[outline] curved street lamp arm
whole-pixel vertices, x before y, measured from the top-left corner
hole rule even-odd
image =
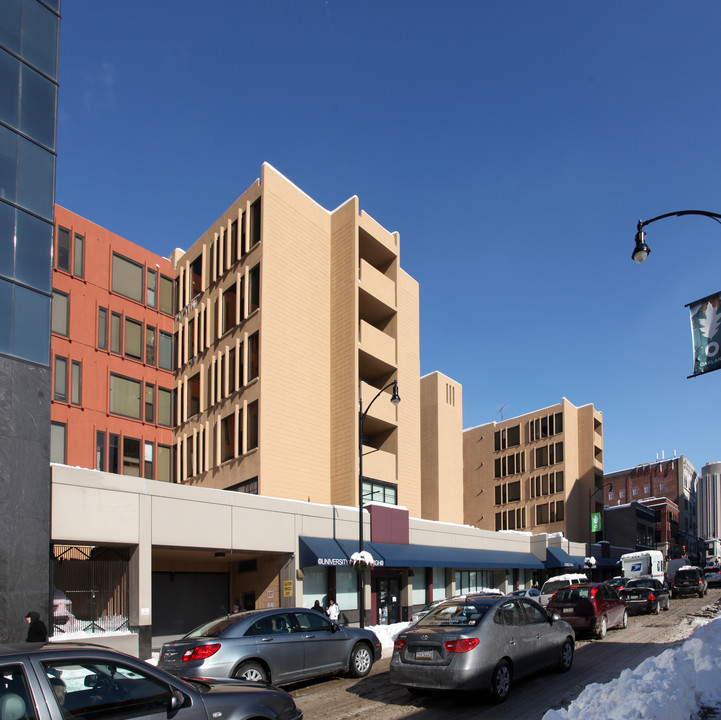
[[[397,384],[397,378],[387,385],[380,390],[378,392],[370,402],[364,411],[362,412],[361,419],[364,419],[368,412],[371,406],[380,396],[386,390],[392,387],[394,388],[392,396],[391,401],[396,406],[400,400],[398,393]]]
[[[668,213],[643,221],[639,220],[637,226],[637,230],[640,231],[646,226],[656,221],[670,217],[689,215],[698,215],[710,218],[721,224],[721,214],[706,211],[694,210],[683,210],[685,211],[680,211]]]

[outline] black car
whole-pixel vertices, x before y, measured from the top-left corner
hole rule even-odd
[[[702,571],[699,567],[691,566],[685,566],[677,570],[673,578],[671,586],[671,596],[675,598],[686,595],[697,594],[701,599],[707,592],[707,581]]]
[[[670,595],[668,587],[659,580],[649,576],[642,576],[629,579],[619,593],[620,597],[626,601],[629,611],[647,612],[655,614],[659,614],[660,609],[670,610]]]
[[[96,645],[77,643],[29,644],[0,645],[0,719],[8,720],[120,720],[128,718],[154,720],[171,717],[175,720],[204,720],[221,717],[225,720],[302,720],[302,714],[289,694],[272,686],[244,681],[184,681],[133,657]]]

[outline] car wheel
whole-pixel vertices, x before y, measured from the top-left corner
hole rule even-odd
[[[566,672],[570,670],[572,665],[574,654],[574,647],[573,642],[568,638],[564,643],[561,649],[561,653],[557,668],[560,672]]]
[[[506,700],[510,691],[511,685],[511,678],[512,676],[510,667],[507,661],[503,660],[497,664],[492,674],[491,683],[491,698],[494,703],[500,703]]]
[[[652,611],[654,615],[658,615],[660,610],[660,601],[657,599],[653,607]]]
[[[704,597],[704,593],[703,590],[698,593],[699,598],[703,598]]]
[[[601,619],[600,623],[596,631],[596,635],[598,639],[605,639],[607,632],[607,619],[605,615]]]
[[[667,596],[666,601],[664,608],[663,607],[664,611],[669,611],[670,609],[670,597],[668,597]]]
[[[370,672],[373,662],[373,658],[370,650],[367,644],[363,643],[358,643],[353,649],[351,653],[349,666],[352,676],[357,678],[364,677]]]
[[[250,661],[242,664],[235,674],[235,677],[239,679],[255,682],[269,682],[269,676],[265,668],[257,662]]]
[[[628,614],[627,610],[624,610],[622,618],[620,625],[619,624],[620,629],[626,629],[628,626]]]

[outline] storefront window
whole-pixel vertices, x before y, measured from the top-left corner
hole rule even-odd
[[[448,594],[446,587],[446,575],[445,568],[437,567],[433,567],[433,586],[432,599],[433,601],[445,598]]]
[[[424,605],[427,603],[426,596],[426,588],[425,577],[426,573],[425,568],[420,567],[411,568],[413,575],[410,579],[412,584],[412,605]]]
[[[310,567],[302,569],[304,573],[303,584],[303,605],[307,608],[312,608],[317,599],[324,609],[328,603],[327,590],[327,567]]]
[[[358,583],[357,573],[353,568],[338,567],[336,570],[336,601],[339,606],[341,611],[358,609]]]

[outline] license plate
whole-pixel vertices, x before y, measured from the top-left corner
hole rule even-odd
[[[416,659],[432,659],[433,655],[433,649],[417,649],[415,655]]]
[[[573,613],[573,608],[563,608],[563,613],[565,614],[569,614]]]

